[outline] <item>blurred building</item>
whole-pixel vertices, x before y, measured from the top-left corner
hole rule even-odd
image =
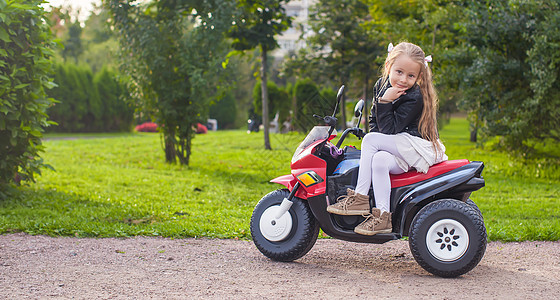
[[[287,15],[292,17],[292,27],[277,37],[277,41],[280,47],[274,51],[273,54],[275,58],[280,59],[291,53],[297,52],[301,48],[305,47],[305,39],[311,32],[308,24],[309,12],[310,7],[317,3],[319,0],[291,0],[286,4],[285,9]]]

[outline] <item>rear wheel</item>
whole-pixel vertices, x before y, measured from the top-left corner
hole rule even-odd
[[[283,199],[289,197],[289,191],[285,189],[274,191],[268,194],[261,199],[254,209],[250,224],[251,232],[254,243],[261,253],[273,260],[280,261],[293,261],[305,255],[314,245],[318,236],[319,230],[319,226],[306,201],[294,197],[292,200],[293,204],[289,210],[283,216],[278,219],[275,218]]]
[[[417,262],[426,270],[435,275],[443,277],[456,277],[472,270],[481,260],[485,252],[487,240],[487,235],[483,220],[479,210],[464,202],[452,199],[445,199],[436,201],[427,205],[418,212],[411,224],[409,236],[409,245],[412,253]]]
[[[482,218],[482,214],[479,208],[475,202],[469,198],[470,199],[467,199],[465,203],[469,205],[474,208],[475,208],[475,209],[481,216]]]

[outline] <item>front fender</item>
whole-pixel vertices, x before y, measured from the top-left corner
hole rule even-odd
[[[269,181],[271,182],[280,184],[285,186],[290,190],[292,190],[295,185],[297,181],[297,180],[293,175],[290,174],[286,175],[280,176]]]

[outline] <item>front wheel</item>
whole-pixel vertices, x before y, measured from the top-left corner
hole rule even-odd
[[[409,236],[409,245],[412,253],[417,262],[426,270],[435,275],[443,277],[456,277],[472,270],[481,260],[485,252],[487,240],[487,235],[482,216],[479,211],[467,203],[452,199],[445,199],[433,202],[427,205],[418,212],[411,224]]]
[[[306,201],[294,197],[292,200],[293,204],[289,210],[280,219],[275,219],[277,211],[284,198],[289,197],[289,191],[284,189],[271,192],[262,198],[256,206],[252,214],[250,226],[253,241],[259,251],[272,260],[289,262],[297,259],[305,255],[314,245],[318,236],[319,230],[319,226]]]

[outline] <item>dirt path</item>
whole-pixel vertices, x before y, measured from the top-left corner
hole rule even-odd
[[[281,263],[270,261],[260,254],[250,241],[192,239],[175,240],[159,238],[98,239],[57,238],[13,234],[0,236],[0,299],[48,298],[107,299],[184,299],[188,298],[235,299],[328,299],[350,298],[451,299],[509,298],[514,299],[554,299],[560,296],[560,242],[490,243],[484,258],[472,272],[455,279],[445,279],[432,276],[417,265],[411,255],[406,241],[395,241],[382,245],[357,244],[335,240],[319,240],[311,252],[295,263]]]

